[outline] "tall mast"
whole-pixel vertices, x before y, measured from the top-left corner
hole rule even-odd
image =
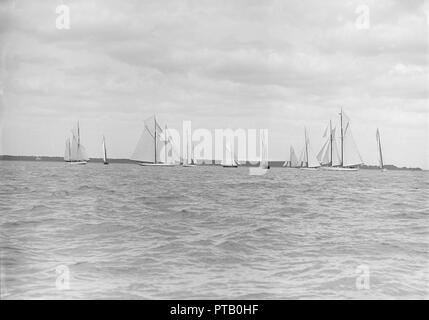
[[[305,129],[305,144],[306,160],[306,167],[308,167],[308,160],[309,162],[308,155],[308,142],[306,128]]]
[[[164,147],[165,159],[165,163],[167,163],[167,125],[165,125],[164,140],[165,140]]]
[[[78,138],[78,148],[80,145],[80,133],[79,120],[77,124]]]
[[[186,164],[189,164],[189,132],[187,132],[186,137]]]
[[[191,142],[191,163],[193,166],[194,162],[194,148],[192,138],[192,132],[191,134],[191,138],[190,136],[191,140],[190,138]]]
[[[292,145],[290,148],[290,156],[289,167],[291,167],[292,159]]]
[[[157,126],[156,121],[156,117],[154,114],[154,129],[155,127],[154,132],[154,152],[155,150],[154,156],[155,162],[154,160],[155,165],[157,163],[156,152],[157,154],[156,143],[156,133],[157,135],[156,128]]]
[[[105,138],[103,134],[103,143],[104,159],[105,163],[107,160],[107,153],[106,149]]]
[[[333,166],[333,144],[332,127],[332,122],[330,119],[330,165]]]
[[[380,159],[381,168],[382,170],[384,166],[382,154],[381,141],[380,134],[378,128],[377,129],[377,133],[379,149]]]
[[[343,132],[343,122],[342,120],[343,116],[342,107],[341,109],[340,117],[341,129],[341,165],[342,167],[344,162],[343,159],[344,156],[343,151],[343,139],[344,141]]]

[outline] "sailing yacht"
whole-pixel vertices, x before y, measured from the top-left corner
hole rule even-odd
[[[384,165],[382,151],[380,135],[379,130],[377,127],[376,136],[377,143],[379,154],[379,163],[381,171],[384,172],[388,170],[384,167]]]
[[[325,166],[320,167],[324,170],[347,171],[357,171],[359,165],[363,163],[362,159],[358,150],[351,131],[350,121],[341,108],[340,117],[340,152],[338,152],[335,140],[335,128],[333,129],[330,123],[330,137],[318,155],[321,161]]]
[[[266,140],[265,131],[262,131],[261,134],[261,153],[260,164],[260,168],[265,170],[270,168],[268,157],[268,145]]]
[[[290,156],[289,160],[286,161],[283,165],[283,167],[292,168],[297,168],[299,163],[298,160],[298,159],[295,153],[293,146],[290,146]]]
[[[195,161],[194,160],[194,150],[192,140],[191,142],[191,146],[190,151],[189,148],[189,140],[191,140],[189,136],[191,135],[189,133],[186,138],[186,157],[183,161],[182,166],[185,167],[195,167],[196,165]],[[190,154],[189,155],[189,150],[190,152]]]
[[[134,152],[131,157],[132,160],[139,161],[139,165],[144,166],[175,166],[174,162],[169,161],[167,154],[167,147],[170,143],[170,139],[162,139],[165,141],[161,141],[161,137],[163,133],[163,131],[160,126],[156,120],[156,116],[155,115],[148,118],[144,121],[144,126],[143,131],[139,140],[137,144]],[[165,157],[162,157],[162,144],[164,144],[164,153]]]
[[[268,169],[270,169],[268,158],[268,146],[266,141],[265,132],[266,131],[261,131],[260,140],[260,157],[259,166],[257,167],[250,167],[249,170],[249,174],[252,175],[262,175],[266,173]]]
[[[72,130],[72,140],[70,143],[70,138],[67,139],[65,148],[64,161],[69,162],[70,164],[85,165],[89,159],[87,155],[84,147],[81,143],[80,129],[79,122],[77,122],[77,126]]]
[[[107,158],[107,153],[106,149],[105,138],[103,134],[102,146],[103,152],[103,161],[104,165],[108,165],[109,164]]]
[[[226,153],[224,159],[222,159],[221,165],[226,168],[237,168],[238,166],[238,164],[236,160],[235,161],[234,153],[231,149],[230,143],[227,142],[225,146],[225,149]]]
[[[310,146],[310,142],[308,137],[306,127],[305,130],[305,144],[303,149],[301,153],[299,161],[298,161],[300,169],[311,170],[318,170],[316,169],[321,166],[317,159],[315,155],[314,155]]]
[[[317,155],[317,158],[321,165],[321,169],[331,168],[333,167],[337,167],[341,165],[341,160],[338,152],[337,145],[335,138],[336,127],[332,128],[332,121],[330,121],[324,133],[323,137],[327,139],[322,148]],[[329,136],[328,134],[329,131]]]

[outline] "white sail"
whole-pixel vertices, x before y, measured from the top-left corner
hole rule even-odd
[[[306,167],[307,163],[307,159],[305,149],[306,151],[306,147],[304,146],[301,151],[300,156],[298,162],[298,166],[301,167]]]
[[[322,147],[322,148],[317,155],[317,158],[319,162],[323,165],[331,164],[330,163],[330,158],[329,160],[330,150],[330,139],[328,139],[324,144]],[[326,155],[328,155],[328,159],[326,159]]]
[[[310,146],[308,146],[308,167],[313,168],[320,167],[320,164],[317,159]]]
[[[332,131],[332,166],[337,166],[341,165],[341,158],[338,151],[337,143],[335,137],[336,129],[335,127]]]
[[[69,137],[66,141],[65,147],[64,160],[66,161],[70,161],[71,157],[71,149],[70,140]]]
[[[87,154],[86,150],[84,146],[80,144],[78,150],[78,157],[77,161],[88,161],[89,159],[88,155]]]
[[[304,149],[305,157],[305,161],[306,165],[304,166],[311,168],[319,167],[320,165],[319,161],[318,161],[316,156],[314,154],[310,145],[310,141],[307,134],[307,132],[305,129],[305,145]]]
[[[105,141],[105,137],[103,136],[102,146],[103,158],[103,162],[106,163],[107,163],[107,154]]]
[[[260,167],[265,169],[269,167],[268,154],[268,147],[264,131],[262,131],[260,137],[260,147],[261,151],[260,162]]]
[[[330,135],[317,155],[317,158],[321,165],[329,165],[336,166],[341,165],[341,159],[339,155],[337,146],[335,138],[336,128],[331,129],[331,135]],[[326,133],[325,131],[324,137],[326,137]]]
[[[80,131],[79,122],[78,122],[76,126],[72,129],[72,140],[70,150],[70,156],[69,161],[74,162],[87,161],[90,159],[89,158],[84,147],[81,143]]]
[[[343,111],[341,111],[342,129],[343,145],[342,166],[345,167],[355,166],[359,165],[363,163],[363,161],[359,152],[356,144],[353,138],[350,125],[350,120]]]
[[[298,166],[298,158],[297,158],[294,150],[292,146],[290,147],[289,160],[285,161],[283,165],[285,167],[294,167]]]
[[[144,127],[141,135],[134,152],[131,157],[132,160],[153,163],[162,163],[164,159],[161,159],[161,152],[164,145],[164,141],[161,141],[160,137],[162,133],[162,130],[156,121],[155,116],[152,116],[144,121]]]
[[[162,162],[168,164],[172,165],[180,162],[180,155],[171,136],[168,130],[166,125],[165,129],[162,135],[162,140],[164,144],[164,148],[161,157]]]
[[[298,167],[299,165],[299,161],[295,153],[293,146],[290,146],[290,149],[289,160],[284,163],[283,166],[290,167]]]
[[[296,155],[293,147],[291,145],[290,150],[290,166],[293,167],[297,167],[298,165],[298,159]]]
[[[363,161],[359,152],[356,144],[353,137],[350,126],[350,119],[342,111],[343,129],[343,166],[346,167],[359,165],[363,163]]]
[[[70,161],[78,161],[79,157],[78,155],[79,147],[77,139],[74,135],[72,138],[71,147],[71,152]]]
[[[384,166],[382,152],[381,143],[380,134],[378,129],[377,127],[376,136],[377,144],[379,156],[379,165],[382,170]]]
[[[225,146],[225,152],[224,157],[221,163],[224,166],[237,166],[237,164],[234,158],[234,153],[231,149],[231,147],[230,143],[227,142]]]

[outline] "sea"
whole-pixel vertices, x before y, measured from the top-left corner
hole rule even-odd
[[[27,161],[0,161],[0,299],[415,299],[429,299],[429,173],[422,171],[394,171],[362,170],[355,172],[310,171],[286,168],[273,168],[263,175],[252,175],[247,167],[225,168],[217,166],[177,167],[146,167],[130,164],[110,164],[92,163],[82,166],[59,162]]]

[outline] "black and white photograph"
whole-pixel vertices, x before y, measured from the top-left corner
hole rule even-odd
[[[0,300],[131,300],[170,301],[163,314],[205,319],[231,315],[249,317],[263,313],[263,300],[429,300],[429,1],[388,0],[124,0],[0,0]],[[212,306],[199,307],[191,301],[212,301]]]

